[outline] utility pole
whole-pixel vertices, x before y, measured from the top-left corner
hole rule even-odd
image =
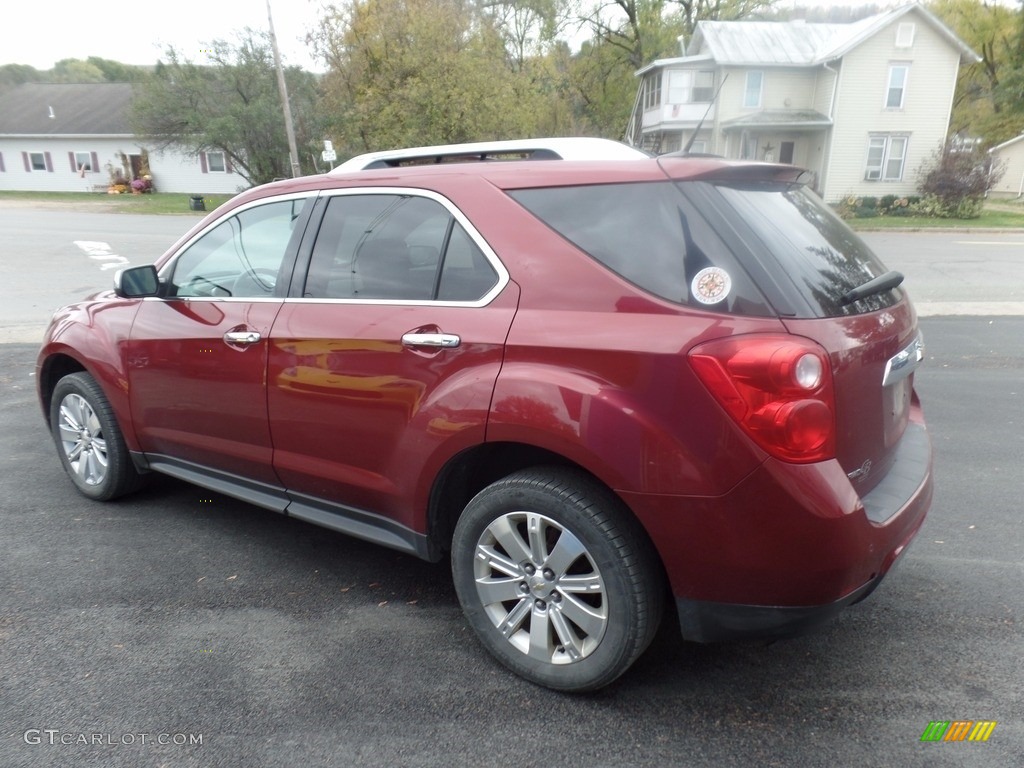
[[[278,82],[278,86],[284,114],[285,126],[289,147],[290,161],[293,179],[301,175],[296,142],[289,99],[279,49],[273,24],[270,0],[267,0],[267,7],[269,30]]]

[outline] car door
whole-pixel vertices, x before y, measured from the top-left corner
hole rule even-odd
[[[413,509],[423,511],[431,477],[457,451],[483,441],[491,395],[503,355],[503,345],[517,305],[518,293],[498,259],[461,213],[443,198],[426,192],[377,190],[339,193],[330,198],[319,226],[304,285],[294,286],[271,331],[268,402],[276,471],[293,499],[288,512],[404,549],[421,525]]]
[[[251,204],[227,216],[192,240],[162,270],[163,296],[143,300],[133,326],[128,351],[128,389],[138,439],[150,462],[183,476],[195,471],[207,475],[227,474],[227,482],[249,481],[279,486],[274,471],[266,408],[266,379],[269,331],[282,305],[287,282],[308,213],[310,195]]]

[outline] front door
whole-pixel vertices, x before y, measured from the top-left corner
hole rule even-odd
[[[134,324],[127,352],[130,399],[137,437],[143,450],[153,462],[169,462],[197,471],[213,471],[266,484],[279,485],[272,468],[270,436],[266,408],[266,378],[270,329],[284,301],[278,284],[289,271],[302,227],[306,199],[290,199],[252,206],[223,220],[185,247],[163,271],[165,298],[143,299]]]

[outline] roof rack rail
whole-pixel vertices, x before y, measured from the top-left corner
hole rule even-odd
[[[356,156],[334,168],[330,174],[339,174],[355,171],[408,166],[450,163],[521,160],[628,160],[649,157],[648,153],[613,140],[588,137],[569,137],[565,138],[542,138],[417,147],[367,153]]]

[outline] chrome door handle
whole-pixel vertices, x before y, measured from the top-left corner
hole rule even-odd
[[[223,338],[225,342],[229,344],[246,346],[259,342],[261,338],[261,334],[254,331],[229,331],[224,334]]]
[[[458,335],[441,333],[407,333],[402,336],[402,342],[403,346],[418,347],[449,348],[454,348],[460,346],[461,340]]]

